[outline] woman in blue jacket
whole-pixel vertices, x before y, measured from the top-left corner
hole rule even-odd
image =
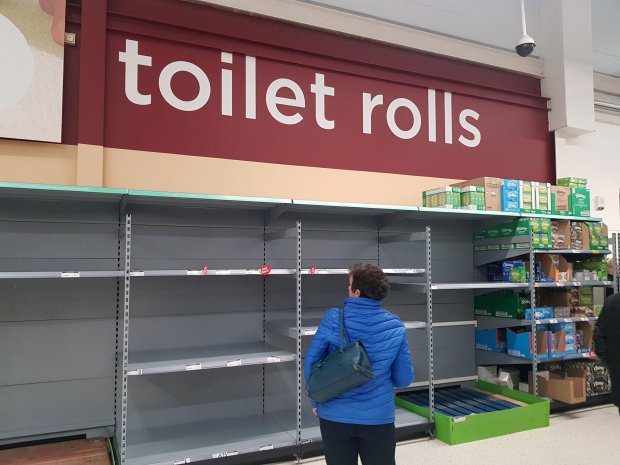
[[[395,465],[395,421],[394,387],[405,387],[413,383],[414,373],[405,328],[400,319],[381,307],[381,300],[387,296],[389,288],[387,277],[377,265],[367,264],[357,264],[349,269],[349,297],[345,299],[344,308],[345,327],[351,340],[360,340],[366,349],[373,368],[375,378],[325,403],[313,404],[313,412],[318,415],[327,465],[357,465],[358,454],[364,465]],[[339,308],[330,308],[324,316],[308,349],[304,364],[305,378],[307,382],[313,364],[340,347]]]

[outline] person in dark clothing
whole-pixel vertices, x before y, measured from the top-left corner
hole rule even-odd
[[[594,335],[596,353],[601,361],[608,366],[610,374],[612,386],[612,402],[618,407],[620,412],[620,294],[614,294],[607,298],[602,311],[596,324]]]

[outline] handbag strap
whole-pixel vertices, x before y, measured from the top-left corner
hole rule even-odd
[[[342,306],[339,310],[340,316],[340,348],[342,351],[344,347],[343,340],[346,340],[347,344],[350,344],[350,339],[345,327],[344,322],[344,309]]]

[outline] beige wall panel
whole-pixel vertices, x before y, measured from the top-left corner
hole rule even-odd
[[[326,201],[420,206],[422,201],[422,191],[454,182],[458,180],[332,169],[283,165],[147,152],[104,148],[104,187],[224,195],[249,196]]]
[[[47,143],[21,141],[17,140],[0,139],[0,182],[7,182],[34,183],[49,184],[76,185],[77,152],[77,146]]]

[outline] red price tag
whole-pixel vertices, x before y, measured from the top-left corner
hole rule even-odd
[[[204,265],[203,270],[202,268],[202,273],[203,275],[207,275],[208,273],[208,265]]]
[[[316,265],[312,265],[310,268],[309,273],[311,274],[315,274],[316,270]]]
[[[268,265],[262,265],[260,271],[262,276],[263,275],[267,275],[272,271],[272,267]]]

